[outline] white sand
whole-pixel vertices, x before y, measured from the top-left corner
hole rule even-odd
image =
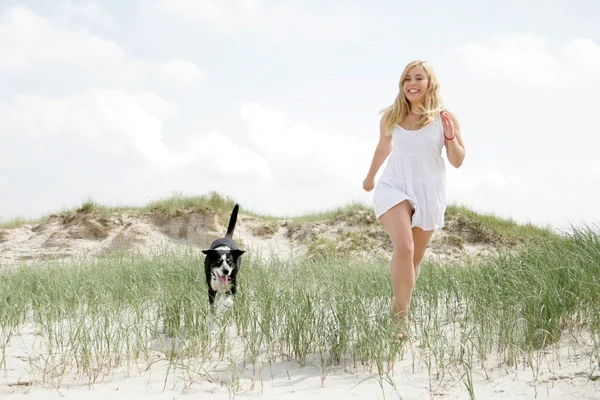
[[[192,359],[188,369],[169,370],[169,376],[165,383],[168,365],[158,337],[154,343],[155,349],[149,358],[155,362],[148,371],[148,362],[141,360],[126,372],[123,368],[116,369],[92,384],[78,376],[74,369],[66,372],[61,382],[43,382],[42,371],[31,369],[27,359],[38,359],[34,355],[44,354],[43,346],[32,325],[27,325],[11,341],[7,349],[7,372],[0,374],[0,398],[12,400],[21,399],[167,399],[204,398],[209,395],[215,399],[251,398],[274,399],[326,399],[339,398],[376,399],[469,399],[463,366],[448,366],[439,380],[434,367],[429,375],[423,353],[418,342],[409,344],[402,360],[396,363],[390,378],[395,387],[385,380],[381,381],[375,367],[370,371],[361,366],[355,367],[350,360],[343,361],[338,365],[321,371],[318,355],[311,355],[303,368],[296,361],[268,363],[263,360],[255,373],[249,363],[244,366],[239,339],[232,333],[230,340],[236,362],[212,360],[201,363]],[[480,365],[473,367],[472,374],[476,399],[600,399],[600,382],[596,368],[596,381],[589,380],[591,343],[583,343],[581,337],[577,340],[564,338],[552,349],[534,355],[534,369],[520,363],[512,368],[502,365],[492,358],[487,361],[485,371]]]

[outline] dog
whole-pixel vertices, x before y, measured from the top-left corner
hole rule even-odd
[[[201,250],[205,255],[205,271],[208,288],[209,305],[214,313],[216,293],[227,295],[224,304],[228,308],[233,305],[233,297],[236,293],[237,289],[237,276],[241,267],[241,256],[245,253],[232,238],[236,224],[239,206],[236,202],[231,215],[226,234],[224,237],[215,240],[207,250]]]

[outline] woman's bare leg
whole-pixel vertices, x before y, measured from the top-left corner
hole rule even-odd
[[[420,271],[420,265],[430,240],[433,235],[434,231],[433,230],[425,231],[417,227],[413,227],[412,231],[414,246],[414,260],[413,258],[415,273],[415,282],[417,281]]]
[[[384,226],[390,238],[393,245],[393,250],[390,270],[392,287],[394,295],[393,304],[393,313],[400,322],[406,322],[408,318],[409,307],[413,289],[415,283],[414,252],[413,234],[411,228],[411,219],[413,211],[408,201],[403,201],[392,208],[379,217],[380,220]]]

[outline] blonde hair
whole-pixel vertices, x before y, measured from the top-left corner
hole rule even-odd
[[[394,128],[402,122],[406,118],[410,111],[410,105],[404,94],[403,88],[403,84],[407,74],[410,69],[416,66],[420,66],[424,69],[428,76],[429,86],[425,94],[425,98],[423,103],[418,111],[414,110],[418,115],[415,128],[419,129],[433,122],[438,114],[446,108],[441,103],[439,92],[439,82],[432,67],[427,61],[419,60],[415,60],[406,66],[401,76],[399,84],[399,92],[393,104],[380,111],[383,115],[385,131],[387,135],[391,134]]]

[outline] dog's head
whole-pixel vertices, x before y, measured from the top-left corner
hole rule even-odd
[[[231,249],[225,246],[214,249],[205,250],[201,251],[206,255],[206,264],[210,269],[211,274],[219,281],[222,286],[226,286],[237,273],[237,268],[240,264],[240,256],[246,251],[237,249]]]

